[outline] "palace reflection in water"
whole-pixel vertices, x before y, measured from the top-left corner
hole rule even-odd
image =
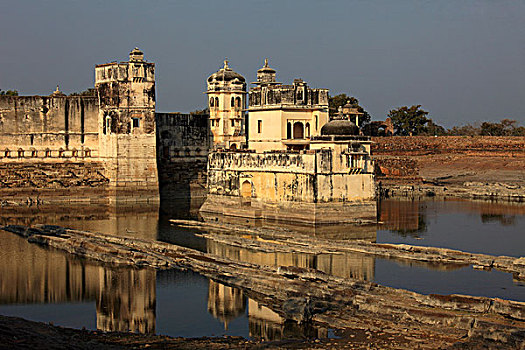
[[[24,239],[5,232],[0,232],[3,253],[0,257],[0,304],[27,304],[96,301],[97,329],[109,331],[129,331],[147,333],[155,333],[155,291],[156,277],[155,270],[108,267],[84,261],[57,251],[28,244]]]
[[[0,232],[0,306],[75,303],[88,301],[95,303],[96,328],[108,331],[130,331],[153,334],[158,327],[157,290],[159,281],[181,284],[188,281],[171,280],[168,272],[140,269],[110,267],[80,259],[63,253],[29,244],[26,240],[6,232]],[[173,226],[156,208],[89,207],[85,208],[24,207],[11,209],[3,207],[0,216],[0,224],[54,224],[77,229],[147,239],[159,239],[235,260],[270,266],[295,266],[314,269],[339,277],[375,281],[379,259],[361,254],[318,254],[262,252],[240,247],[234,247],[199,237],[194,231]],[[280,230],[284,232],[305,234],[309,233],[323,239],[368,239],[375,242],[377,233],[385,230],[400,237],[427,237],[437,215],[461,213],[462,217],[475,217],[481,225],[498,225],[499,229],[514,229],[523,219],[525,206],[519,204],[457,201],[450,202],[388,200],[380,203],[378,209],[379,226],[367,225],[352,229],[347,226],[315,227],[285,225],[279,222],[243,222],[247,226]],[[322,337],[327,335],[327,329],[304,329],[292,322],[287,322],[273,311],[251,299],[247,298],[241,290],[210,281],[201,276],[207,289],[203,302],[203,312],[213,316],[227,330],[237,319],[248,318],[248,332],[245,336],[267,340],[309,336]],[[177,322],[184,322],[184,315],[180,315]],[[440,269],[444,267],[425,266],[425,268]]]

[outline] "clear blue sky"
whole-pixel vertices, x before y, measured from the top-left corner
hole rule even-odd
[[[349,1],[283,0],[253,1],[213,0],[164,1],[158,0],[140,1],[56,0],[14,1],[0,0],[0,89],[18,89],[22,95],[50,94],[58,83],[65,93],[80,91],[93,86],[93,65],[116,60],[126,60],[130,50],[137,45],[145,52],[146,59],[157,64],[157,111],[189,111],[205,107],[205,78],[220,67],[225,57],[229,58],[231,67],[251,82],[266,56],[277,71],[279,81],[287,83],[300,76],[312,86],[329,88],[332,95],[343,92],[355,96],[375,120],[384,119],[390,109],[404,105],[421,104],[437,123],[447,126],[506,118],[515,119],[525,125],[525,1],[489,0]]]

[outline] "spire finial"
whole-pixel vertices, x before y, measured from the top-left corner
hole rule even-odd
[[[55,93],[56,91],[57,93],[60,92],[59,88],[59,84],[57,84],[56,89]]]
[[[228,64],[229,64],[228,58],[226,57],[224,61],[224,69],[225,69],[229,68]]]
[[[268,66],[268,58],[265,58],[264,65],[265,68],[269,67]]]

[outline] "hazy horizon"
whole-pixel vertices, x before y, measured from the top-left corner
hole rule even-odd
[[[388,110],[405,105],[421,104],[435,122],[448,127],[470,123],[514,119],[523,125],[525,116],[522,100],[525,96],[525,3],[513,1],[334,1],[159,1],[23,1],[1,2],[0,29],[3,50],[0,56],[0,90],[16,89],[23,95],[48,95],[59,85],[64,93],[78,92],[93,86],[94,66],[106,62],[127,60],[129,51],[136,46],[143,50],[147,60],[156,63],[157,111],[186,112],[206,107],[205,91],[207,77],[221,67],[226,56],[234,70],[245,76],[247,82],[254,82],[256,71],[267,57],[271,67],[276,68],[278,81],[289,83],[300,77],[314,87],[329,88],[331,96],[342,93],[357,97],[374,120],[385,120]]]

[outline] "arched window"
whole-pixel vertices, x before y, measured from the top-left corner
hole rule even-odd
[[[237,107],[241,107],[241,101],[240,97],[236,97],[236,105]]]
[[[215,97],[215,107],[218,108],[219,106],[219,101],[218,97]]]
[[[291,122],[288,122],[287,125],[287,139],[291,139],[292,137],[292,126]]]
[[[235,105],[235,101],[234,97],[231,97],[231,107],[234,107]]]
[[[52,156],[51,151],[49,148],[46,148],[45,153],[45,157],[50,157]]]
[[[18,157],[20,158],[24,157],[24,150],[21,148],[19,148],[18,151]]]
[[[210,99],[210,107],[214,107],[214,99],[212,96]]]
[[[293,138],[296,139],[303,139],[304,137],[304,127],[302,123],[300,122],[295,122],[293,126]]]
[[[315,115],[315,129],[317,132],[318,128],[318,117],[319,116]]]
[[[307,122],[305,126],[306,136],[306,138],[309,138],[310,136],[310,124]]]

